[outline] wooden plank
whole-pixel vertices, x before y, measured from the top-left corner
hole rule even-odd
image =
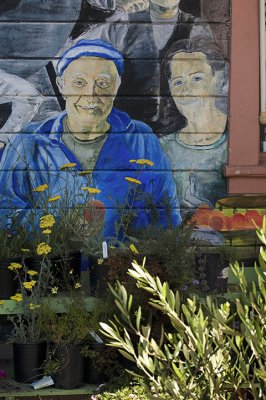
[[[4,303],[0,305],[0,315],[10,315],[19,314],[23,313],[23,307],[20,302],[17,302],[13,300],[4,300]],[[61,298],[52,298],[51,301],[52,307],[54,307],[58,313],[63,313],[65,310],[65,304],[69,302],[69,298],[65,297]],[[91,311],[98,305],[101,300],[94,297],[87,297],[85,300],[87,310]]]

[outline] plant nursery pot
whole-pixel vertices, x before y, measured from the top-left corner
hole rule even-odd
[[[99,371],[98,370],[95,366],[95,358],[86,357],[84,360],[84,382],[90,384],[98,384],[103,383],[105,379],[105,375]],[[101,356],[104,351],[106,347],[104,344],[98,343],[94,343],[90,345],[90,350],[97,352],[99,355],[95,357],[97,358],[96,359]]]
[[[94,259],[95,258],[91,259],[90,260],[90,294],[94,296],[102,297],[106,292],[108,287],[106,279],[107,271],[108,273],[108,268],[106,263],[99,265],[96,258]]]
[[[13,262],[17,260],[13,260],[3,259],[4,260],[0,260],[0,299],[8,299],[17,292],[18,284],[16,277],[16,274],[12,271],[8,269],[8,266]]]
[[[209,292],[217,292],[221,293],[226,292],[227,288],[228,278],[228,268],[229,262],[224,261],[221,256],[220,252],[215,252],[215,249],[207,250],[203,249],[203,253],[197,261],[197,264],[201,260],[205,260],[205,271],[207,284]]]
[[[54,376],[55,388],[66,389],[73,389],[81,387],[83,382],[84,359],[80,353],[82,346],[80,345],[72,345],[65,347],[67,346],[57,348],[55,355],[56,359],[64,363],[64,367],[58,372]]]
[[[39,343],[13,343],[14,369],[14,378],[17,382],[24,383],[30,383],[34,381],[42,378],[43,374],[41,367],[46,358],[47,346],[47,342],[43,342]]]

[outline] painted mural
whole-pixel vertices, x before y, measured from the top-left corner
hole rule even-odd
[[[185,217],[196,213],[196,219],[205,206],[211,211],[216,202],[227,195],[223,167],[227,160],[227,125],[229,5],[227,0],[220,0],[218,7],[213,7],[213,0],[68,0],[57,1],[21,0],[12,1],[2,0],[0,8],[0,36],[7,43],[0,51],[0,69],[1,147],[0,180],[2,211],[8,216],[11,210],[18,210],[23,217],[39,198],[42,188],[47,188],[50,198],[57,196],[59,208],[66,186],[70,197],[68,203],[69,208],[90,203],[87,193],[94,195],[104,211],[103,236],[107,240],[115,235],[119,218],[117,208],[128,201],[137,211],[134,218],[134,228],[149,225],[151,216],[147,210],[147,199],[153,203],[158,211],[157,223],[165,227],[170,223],[178,226]],[[172,210],[170,222],[165,209],[166,199]],[[135,186],[141,187],[136,196]]]

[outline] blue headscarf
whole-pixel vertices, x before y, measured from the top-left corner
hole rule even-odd
[[[108,43],[101,40],[79,40],[78,42],[63,53],[58,62],[56,68],[57,75],[61,76],[70,63],[79,58],[88,56],[104,58],[105,59],[112,60],[114,63],[120,76],[122,76],[124,71],[124,60],[122,54],[117,50],[113,48],[111,44]]]

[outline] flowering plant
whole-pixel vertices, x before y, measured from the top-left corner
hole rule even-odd
[[[18,305],[17,315],[9,315],[8,318],[13,324],[13,329],[9,337],[10,342],[14,342],[29,343],[41,341],[43,336],[38,323],[39,315],[44,296],[53,284],[53,277],[50,271],[51,263],[44,250],[42,260],[39,271],[30,269],[26,265],[24,257],[20,263],[13,261],[8,267],[16,276],[19,283],[19,288],[17,293],[9,298],[19,304]]]
[[[38,243],[48,244],[51,248],[51,256],[61,256],[65,259],[68,254],[79,251],[85,248],[89,252],[97,252],[100,250],[99,243],[102,243],[99,239],[103,227],[105,210],[103,204],[97,200],[97,196],[102,190],[92,186],[90,171],[76,171],[76,163],[68,163],[60,167],[60,171],[64,172],[65,180],[63,185],[60,189],[60,194],[56,193],[51,193],[48,182],[38,186],[33,189],[35,206],[31,211],[27,213],[27,225],[34,234],[33,239],[29,245],[34,249]],[[73,194],[68,187],[68,174],[72,174],[75,178],[82,174],[85,183]]]

